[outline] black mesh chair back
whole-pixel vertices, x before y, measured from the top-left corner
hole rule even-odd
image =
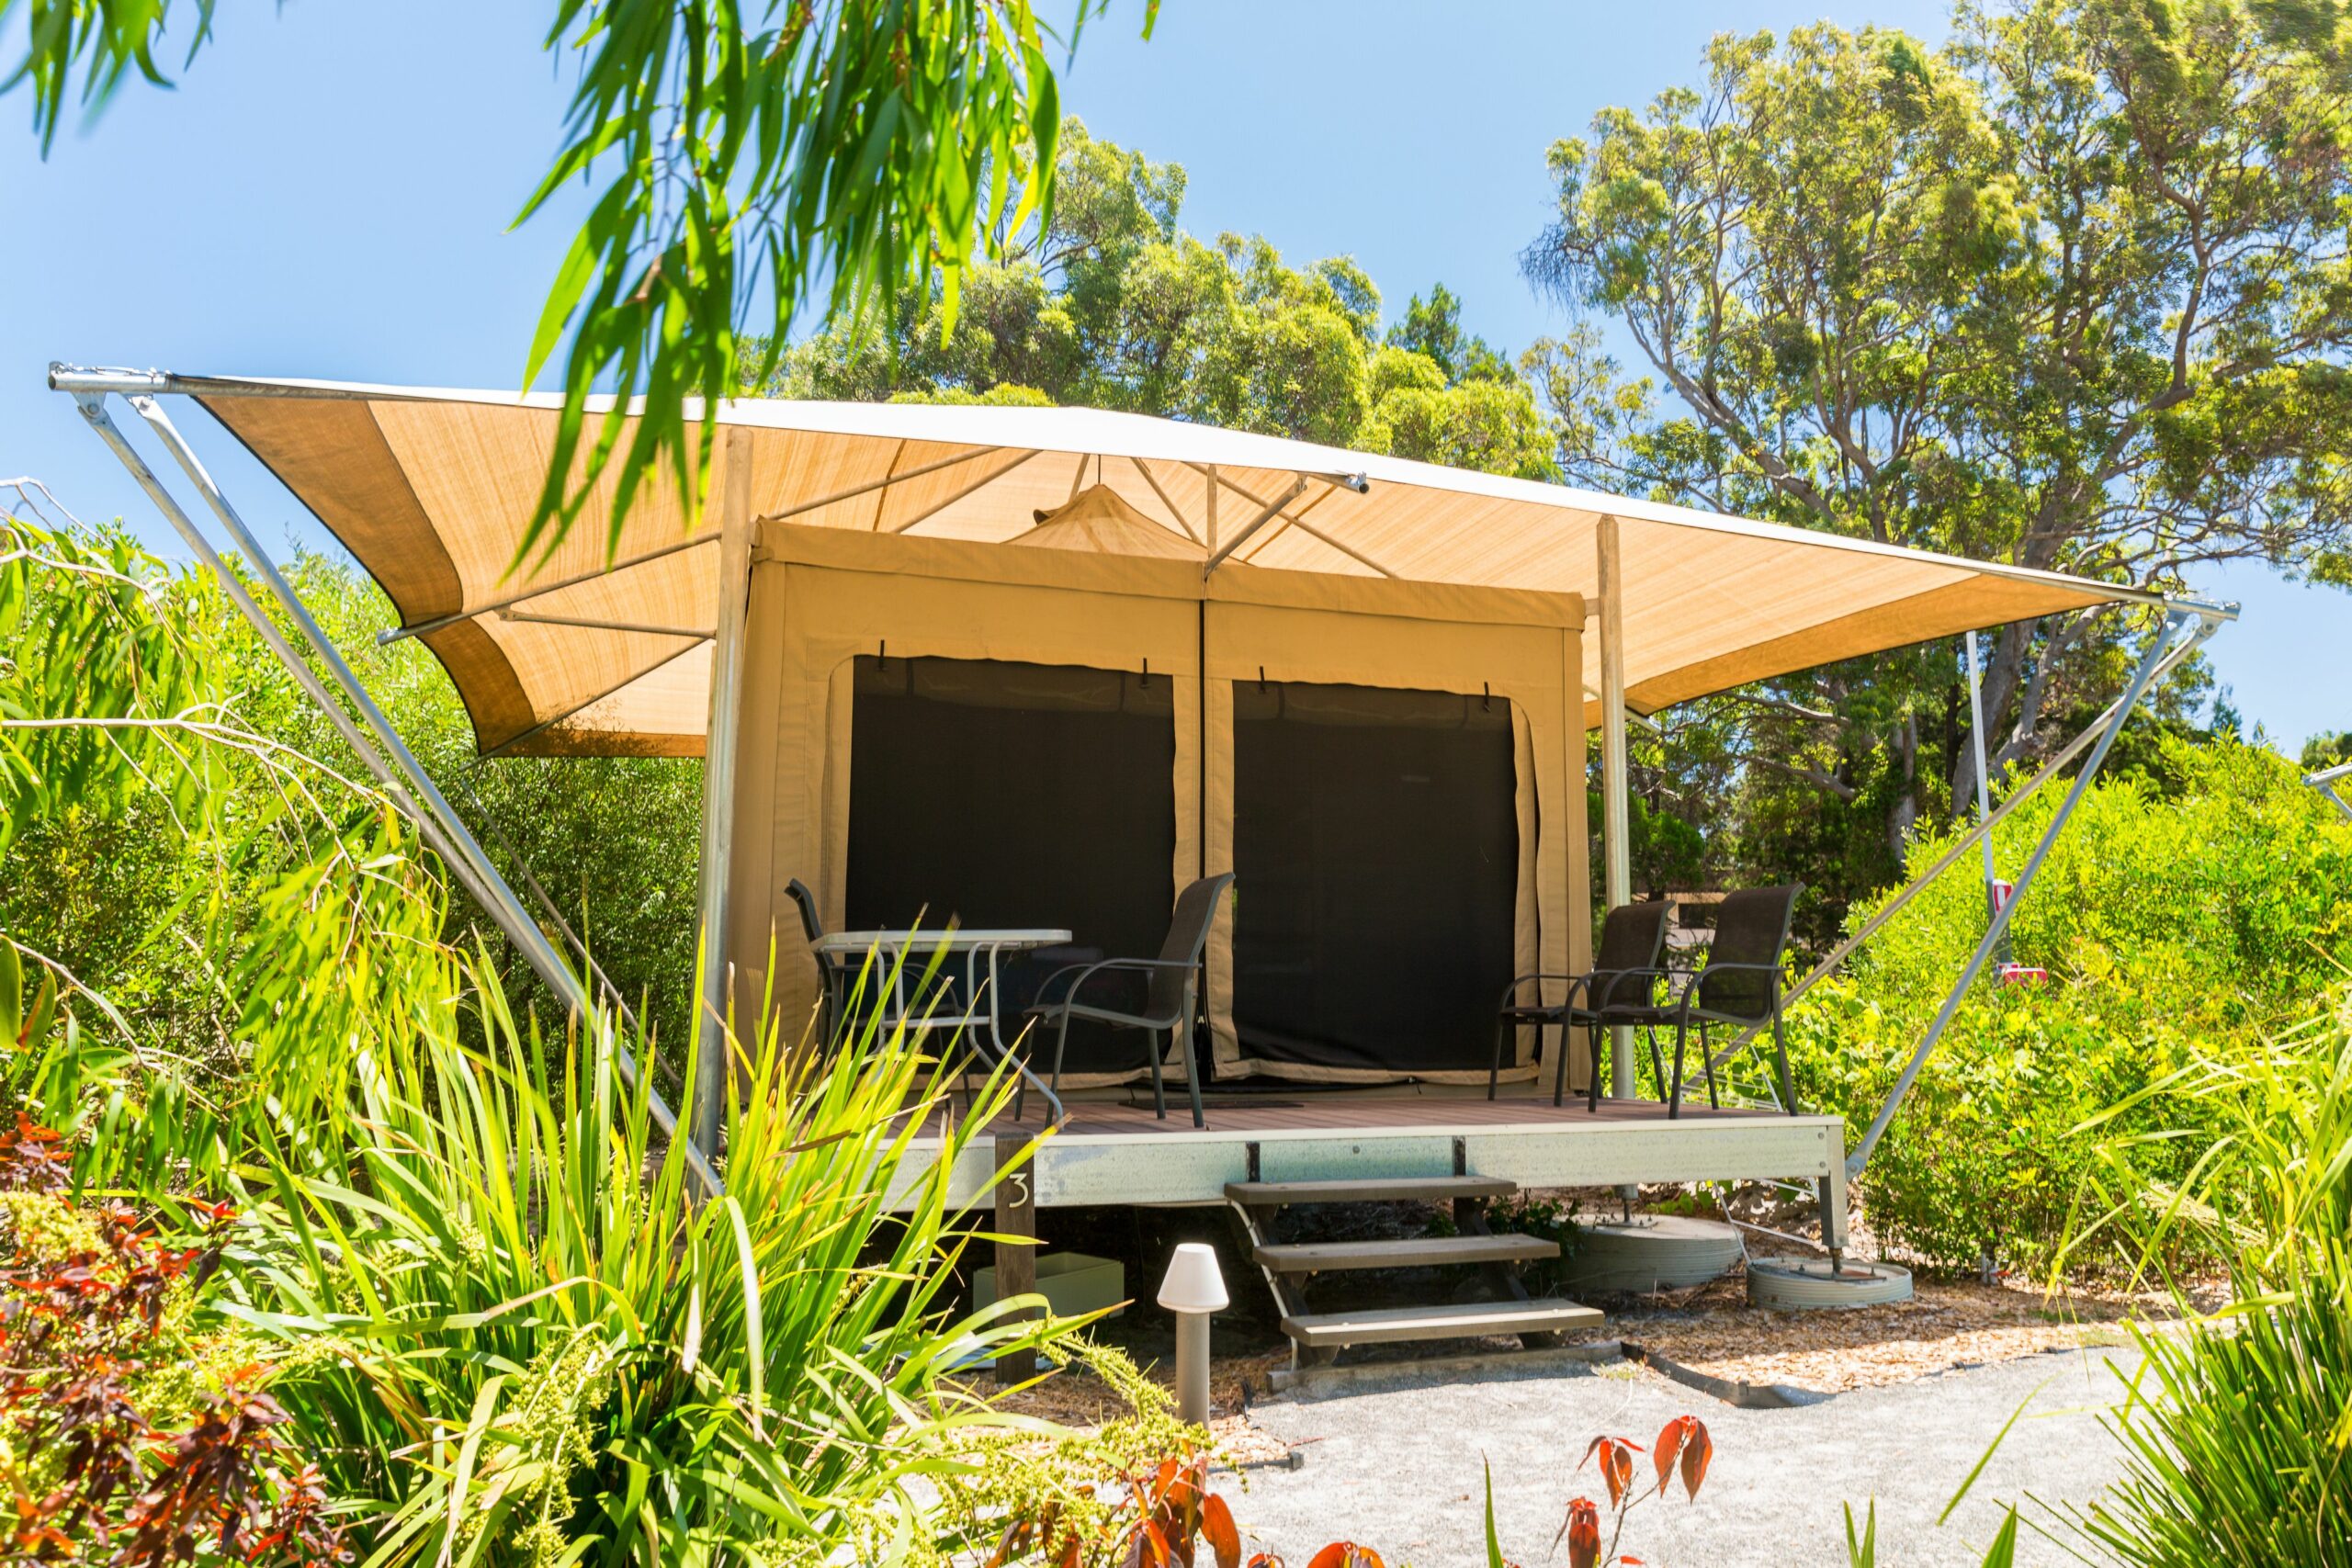
[[[826,935],[813,892],[797,877],[787,882],[786,892],[797,908],[807,939],[813,943]]]
[[[787,882],[786,892],[797,908],[819,978],[820,991],[824,999],[824,1012],[820,1025],[823,1039],[830,1041],[841,1025],[845,998],[845,972],[842,960],[831,957],[812,946],[826,934],[813,892],[797,877]]]
[[[1665,941],[1669,905],[1662,900],[1620,906],[1606,912],[1585,1007],[1591,1009],[1647,1003],[1655,976],[1645,972],[1657,968]]]
[[[1745,1022],[1761,1023],[1772,1016],[1773,976],[1781,962],[1791,927],[1794,902],[1804,886],[1793,885],[1731,892],[1721,903],[1707,966],[1698,980],[1697,1006],[1709,1014]]]
[[[1160,1028],[1183,1022],[1189,992],[1224,894],[1235,881],[1234,874],[1227,873],[1193,882],[1180,893],[1174,906],[1170,928],[1158,956],[1165,964],[1183,963],[1187,967],[1158,967],[1149,974],[1147,1013]]]

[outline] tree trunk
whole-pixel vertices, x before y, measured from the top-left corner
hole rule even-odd
[[[1893,739],[1902,783],[1888,824],[1890,850],[1897,868],[1905,866],[1908,841],[1918,815],[1917,766],[1918,743],[1917,726],[1915,712],[1905,710]]]

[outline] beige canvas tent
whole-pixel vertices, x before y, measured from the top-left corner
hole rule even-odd
[[[987,921],[979,904],[1016,882],[1074,908],[1115,884],[1120,916],[1098,909],[1107,946],[1131,945],[1193,875],[1234,868],[1241,913],[1220,920],[1209,965],[1216,1071],[1332,1082],[1476,1080],[1467,997],[1496,976],[1581,965],[1588,943],[1587,731],[1596,729],[1622,781],[1622,718],[1760,678],[1962,630],[2148,595],[2092,581],[1249,434],[1102,411],[744,401],[724,405],[709,501],[691,527],[680,496],[657,488],[608,539],[608,495],[553,553],[515,563],[555,434],[552,401],[514,394],[175,377],[355,552],[458,683],[484,754],[647,752],[712,759],[705,908],[741,983],[762,984],[780,920],[787,956],[773,979],[792,1006],[811,988],[779,890],[794,876],[816,889],[829,922],[910,919],[924,871],[902,846],[929,842],[941,873],[921,911]],[[1435,987],[1449,994],[1443,1028],[1404,1003]],[[1519,1043],[1513,1075],[1532,1077],[1532,1042]],[[967,840],[1001,852],[985,872]]]
[[[1817,1182],[1830,1272],[1876,1288],[1877,1270],[1844,1269],[1847,1186],[1889,1124],[2136,703],[2235,609],[1574,491],[1181,423],[1086,411],[748,402],[719,407],[713,492],[698,513],[657,490],[610,531],[612,496],[591,496],[580,527],[545,558],[516,559],[554,436],[550,400],[499,394],[53,367],[50,375],[509,942],[604,1043],[707,1193],[721,1193],[724,1068],[706,1052],[684,1122],[643,1077],[614,1010],[512,889],[164,410],[159,393],[197,398],[338,535],[392,596],[401,624],[448,668],[487,754],[644,753],[706,758],[702,916],[748,991],[780,923],[778,988],[811,989],[778,890],[801,877],[834,921],[1016,918],[1124,952],[1148,946],[1176,887],[1204,870],[1239,876],[1208,959],[1216,1078],[1274,1081],[1272,1093],[1220,1098],[1202,1126],[1103,1092],[1053,1108],[1054,1136],[1011,1120],[962,1145],[938,1135],[953,1102],[907,1108],[911,1162],[885,1201],[904,1205],[939,1175],[955,1201],[993,1201],[1000,1285],[1029,1280],[1039,1211],[1136,1202],[1231,1207],[1303,1357],[1375,1341],[1559,1333],[1600,1315],[1508,1280],[1501,1299],[1322,1312],[1304,1295],[1306,1275],[1400,1260],[1497,1262],[1549,1255],[1541,1238],[1478,1234],[1335,1248],[1269,1245],[1259,1216],[1288,1204],[1378,1197],[1478,1203],[1519,1189],[1749,1179]],[[1974,627],[2122,602],[2145,604],[2152,633],[2118,700],[1987,817],[1994,821],[2077,760],[2079,770],[1860,1143],[1784,1082],[1759,1103],[1671,1107],[1639,1100],[1622,1030],[1605,1102],[1450,1089],[1485,1054],[1501,976],[1583,963],[1589,908],[1628,897],[1625,716],[1763,677]],[[109,413],[115,398],[160,442],[254,570],[237,573]],[[1974,843],[1966,834],[1784,993],[1802,994]],[[1600,756],[1602,899],[1588,887],[1585,764],[1590,734]],[[1099,1051],[1081,1066],[1098,1083],[1131,1075],[1135,1060]],[[1523,1086],[1534,1065],[1519,1041],[1510,1075]],[[721,964],[702,1000],[724,1001]]]

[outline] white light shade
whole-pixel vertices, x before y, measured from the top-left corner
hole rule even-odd
[[[1231,1304],[1212,1246],[1200,1243],[1182,1243],[1176,1247],[1157,1297],[1159,1306],[1179,1313],[1215,1313]]]

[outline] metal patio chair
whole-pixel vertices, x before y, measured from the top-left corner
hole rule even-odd
[[[1160,1032],[1167,1031],[1181,1050],[1194,1126],[1205,1126],[1199,1072],[1193,1048],[1193,1027],[1201,963],[1212,924],[1235,875],[1229,872],[1196,881],[1184,888],[1176,898],[1168,932],[1157,958],[1109,958],[1066,967],[1048,976],[1038,987],[1038,999],[1025,1013],[1036,1025],[1054,1024],[1057,1033],[1049,1086],[1057,1093],[1070,1021],[1080,1019],[1146,1032],[1156,1116],[1166,1119]],[[1112,997],[1097,987],[1098,1000],[1080,1000],[1080,994],[1096,976],[1144,976],[1141,1007],[1118,1005],[1134,996]],[[1025,1083],[1015,1096],[1014,1120],[1020,1120]],[[1054,988],[1066,976],[1070,977],[1057,998]]]
[[[823,1001],[822,1035],[823,1048],[830,1049],[835,1031],[840,1027],[843,1011],[848,971],[844,961],[814,947],[827,934],[812,891],[797,877],[788,881],[786,891],[798,910],[810,954],[818,971]]]
[[[1692,1026],[1696,1025],[1710,1107],[1721,1108],[1708,1034],[1709,1023],[1730,1023],[1751,1031],[1771,1026],[1779,1097],[1790,1115],[1798,1111],[1787,1062],[1782,1016],[1783,963],[1795,904],[1803,884],[1730,892],[1718,907],[1715,933],[1705,966],[1692,974],[1657,969],[1648,977],[1680,987],[1661,1003],[1648,996],[1595,1009],[1599,1026],[1633,1025],[1646,1030],[1656,1066],[1656,1030],[1669,1024],[1676,1030],[1673,1077],[1659,1074],[1670,1119],[1679,1117],[1686,1049]]]
[[[1529,1024],[1538,1030],[1539,1056],[1542,1028],[1556,1025],[1562,1032],[1555,1067],[1555,1105],[1564,1102],[1569,1030],[1582,1025],[1593,1039],[1592,1008],[1597,1002],[1633,1001],[1634,985],[1640,985],[1642,1000],[1648,1000],[1664,943],[1670,906],[1661,900],[1616,907],[1606,913],[1593,969],[1582,974],[1534,973],[1517,976],[1504,991],[1498,1010],[1487,1098],[1497,1098],[1500,1066],[1510,1031]],[[1567,982],[1560,1002],[1547,1005],[1541,1000],[1541,984],[1546,980]],[[1597,1111],[1600,1056],[1594,1052],[1589,1106]],[[1523,1004],[1517,999],[1521,986],[1532,981],[1538,985],[1538,1000]]]

